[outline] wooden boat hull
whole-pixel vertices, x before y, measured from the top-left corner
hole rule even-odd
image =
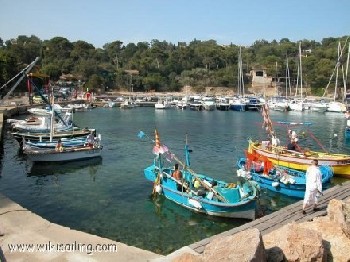
[[[285,148],[278,149],[278,147],[275,151],[270,151],[266,149],[262,149],[259,144],[259,146],[251,144],[251,149],[248,149],[256,152],[259,155],[267,157],[269,161],[276,165],[284,166],[293,169],[302,170],[306,170],[309,165],[310,167],[312,159],[317,159],[319,165],[328,165],[332,167],[335,175],[350,178],[350,155],[334,154],[328,154],[320,152],[316,152],[312,151],[307,155],[298,152],[292,153],[288,152]]]
[[[169,176],[163,176],[162,181],[160,184],[162,191],[163,195],[168,199],[184,207],[193,211],[209,215],[224,217],[246,219],[253,220],[256,216],[256,197],[246,197],[240,201],[234,202],[221,202],[209,199],[202,196],[197,196],[190,192],[186,192],[186,190],[179,191],[177,187],[176,181]],[[156,180],[158,171],[159,170],[157,166],[151,165],[144,170],[144,174],[146,178],[150,181],[154,182]],[[171,173],[169,169],[163,169],[163,174]]]
[[[95,148],[85,147],[79,148],[71,148],[65,149],[61,152],[59,151],[48,149],[32,149],[28,150],[24,149],[23,151],[26,155],[28,160],[35,162],[57,162],[70,161],[87,159],[91,158],[100,157],[101,155],[102,147]]]

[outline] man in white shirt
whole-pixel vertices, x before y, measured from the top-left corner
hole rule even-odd
[[[320,170],[318,166],[318,160],[314,159],[311,163],[311,166],[308,167],[306,173],[306,189],[303,202],[303,214],[307,214],[306,213],[305,209],[313,204],[313,208],[315,212],[317,209],[318,200],[317,198],[319,194],[322,194],[322,175]]]

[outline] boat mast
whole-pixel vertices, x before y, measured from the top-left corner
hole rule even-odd
[[[302,78],[302,66],[301,51],[301,42],[299,42],[299,60],[300,76],[300,95],[302,100],[303,96],[303,88],[302,81],[303,83]]]
[[[288,84],[289,86],[289,92],[290,96],[292,94],[290,80],[290,74],[289,67],[288,58],[288,54],[286,57],[286,99],[288,96]]]
[[[245,93],[244,86],[244,82],[243,71],[242,66],[243,68],[242,62],[241,45],[239,48],[238,66],[238,94],[243,97]]]
[[[350,50],[350,42],[349,44],[347,58],[346,66],[345,75],[345,82],[344,95],[344,99],[346,99],[347,89],[347,85],[346,85],[348,78],[348,70],[349,66]]]

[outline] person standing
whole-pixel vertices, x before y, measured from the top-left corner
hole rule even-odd
[[[318,160],[314,159],[311,163],[311,166],[308,167],[306,173],[306,189],[303,202],[303,208],[302,213],[306,215],[306,213],[305,209],[310,206],[313,205],[313,210],[316,211],[317,209],[318,200],[317,198],[319,194],[322,194],[322,175],[320,170],[318,166]]]

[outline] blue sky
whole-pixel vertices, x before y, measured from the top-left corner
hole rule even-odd
[[[144,41],[149,42],[153,39],[175,43],[180,41],[189,42],[194,39],[203,40],[215,39],[219,44],[251,45],[257,40],[278,41],[283,38],[289,38],[292,42],[304,39],[320,41],[324,38],[350,35],[350,0],[276,0],[264,1],[252,0],[248,1],[224,0],[175,0],[171,1],[163,0],[100,0],[96,1],[88,0],[0,0],[0,37],[5,41],[20,35],[34,35],[43,40],[47,40],[57,36],[64,37],[71,41],[83,40],[97,47],[101,47],[106,43],[118,40],[126,44],[131,42],[135,43]]]

